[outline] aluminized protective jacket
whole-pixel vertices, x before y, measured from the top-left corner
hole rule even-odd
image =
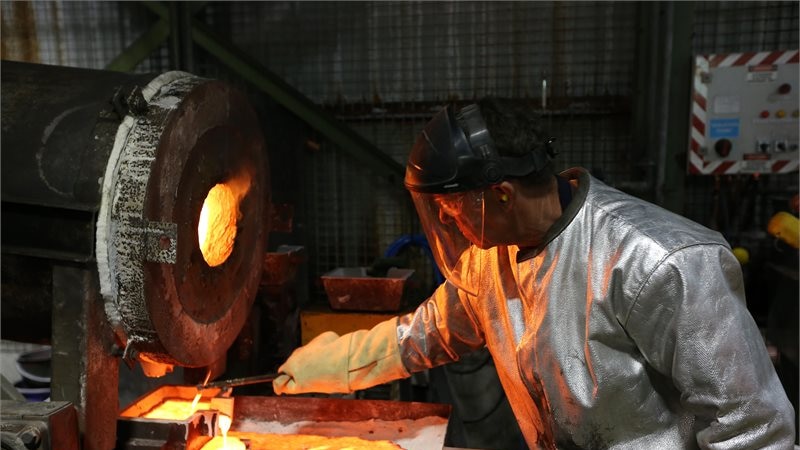
[[[746,307],[740,266],[721,235],[675,214],[606,186],[582,169],[572,169],[562,174],[577,184],[573,200],[549,232],[541,248],[522,250],[514,246],[493,247],[482,256],[480,296],[474,297],[446,282],[414,312],[399,318],[398,335],[403,363],[411,373],[459,359],[460,354],[486,345],[493,356],[499,377],[530,448],[644,449],[711,448],[717,449],[768,448],[791,449],[794,439],[794,413],[767,354],[764,342]]]

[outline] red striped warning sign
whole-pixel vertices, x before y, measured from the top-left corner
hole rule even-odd
[[[708,62],[708,67],[713,68],[721,67],[744,66],[754,66],[780,64],[798,63],[800,54],[797,49],[792,51],[753,52],[712,55],[707,58]]]

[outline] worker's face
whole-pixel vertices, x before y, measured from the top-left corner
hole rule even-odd
[[[442,224],[447,225],[455,223],[461,233],[474,245],[480,248],[488,248],[484,240],[484,195],[483,191],[471,191],[467,192],[438,195],[434,197],[436,202],[439,207],[439,219]]]
[[[411,192],[412,198],[414,202],[433,257],[445,278],[459,288],[473,295],[478,295],[477,287],[481,284],[473,278],[482,271],[473,269],[481,266],[479,248],[486,248],[483,237],[483,191],[477,190],[468,192],[443,195]]]
[[[510,212],[510,199],[514,190],[510,183],[505,182],[479,191],[472,191],[464,193],[433,196],[439,208],[439,221],[445,225],[455,224],[460,232],[474,245],[482,249],[487,249],[498,245],[514,243],[512,238],[513,222]]]

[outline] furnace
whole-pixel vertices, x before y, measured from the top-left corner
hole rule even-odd
[[[155,375],[173,365],[193,367],[208,366],[223,356],[245,322],[260,279],[261,262],[266,249],[268,190],[265,150],[257,119],[243,96],[221,82],[205,80],[180,72],[170,72],[157,77],[142,89],[140,100],[148,103],[147,113],[126,117],[120,126],[103,180],[103,195],[97,223],[97,251],[101,290],[111,322],[124,332],[126,345],[124,355],[127,359],[134,351],[140,362]]]
[[[197,449],[216,445],[224,433],[252,450],[263,448],[270,436],[291,434],[330,446],[336,439],[405,448],[442,448],[450,407],[426,404],[316,398],[230,397],[230,389],[199,389],[193,386],[162,386],[129,405],[119,405],[119,364],[140,365],[147,376],[159,377],[179,366],[187,373],[219,376],[225,371],[226,354],[247,321],[260,284],[285,278],[286,268],[264,277],[278,259],[267,254],[267,239],[273,215],[266,147],[257,115],[242,92],[225,83],[175,71],[157,75],[128,74],[3,61],[2,68],[2,221],[3,338],[52,344],[52,398],[58,408],[57,423],[46,410],[37,421],[38,449]],[[19,426],[18,438],[32,429],[31,415],[4,401],[3,422],[13,419]],[[298,247],[284,254],[298,256]]]
[[[269,229],[270,195],[267,154],[259,120],[244,94],[226,83],[176,71],[157,75],[129,74],[2,61],[2,102],[3,338],[53,343],[52,398],[71,402],[77,408],[79,427],[85,434],[84,448],[113,448],[118,410],[118,366],[121,359],[130,365],[140,364],[148,376],[160,376],[179,366],[217,375],[224,371],[226,354],[248,318],[262,275]]]

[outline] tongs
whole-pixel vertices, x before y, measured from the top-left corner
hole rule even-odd
[[[280,374],[276,373],[271,373],[262,375],[232,379],[215,381],[210,383],[202,383],[197,385],[197,389],[200,390],[212,388],[219,388],[224,390],[232,387],[248,385],[262,383],[271,382]]]

